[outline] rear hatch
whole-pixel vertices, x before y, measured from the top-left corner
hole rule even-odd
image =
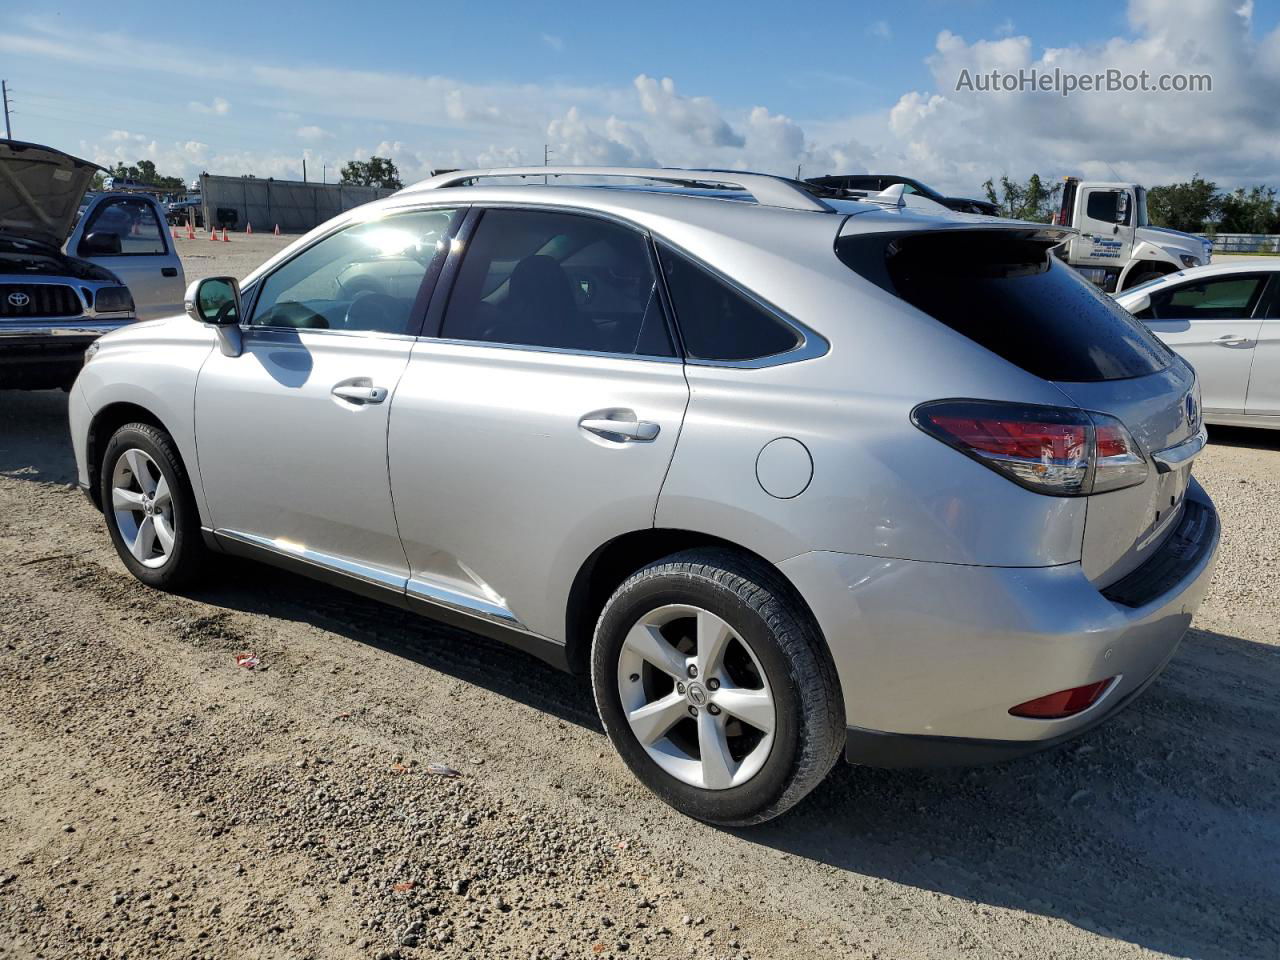
[[[1081,561],[1087,576],[1102,589],[1139,567],[1175,529],[1190,476],[1190,462],[1164,473],[1151,457],[1192,437],[1200,430],[1198,392],[1193,371],[1126,311],[1050,253],[1062,239],[1061,231],[1027,224],[1003,226],[846,235],[837,242],[837,253],[847,266],[1008,362],[1055,385],[1064,397],[1062,406],[1116,418],[1123,424],[1148,463],[1140,483],[1089,495]]]

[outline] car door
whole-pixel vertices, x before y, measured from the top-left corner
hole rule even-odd
[[[1163,287],[1150,294],[1151,305],[1137,314],[1161,339],[1194,366],[1199,375],[1205,412],[1243,413],[1261,320],[1256,314],[1267,282],[1267,274],[1259,272],[1246,274],[1236,273],[1189,280]]]
[[[450,608],[555,640],[564,636],[566,600],[575,575],[592,552],[619,534],[650,528],[688,400],[688,390],[663,306],[648,238],[638,229],[601,218],[549,210],[492,209],[473,215],[447,273],[450,290],[436,289],[425,337],[416,344],[392,407],[388,460],[400,531],[410,568],[409,597],[432,608]]]
[[[1133,218],[1134,213],[1129,193],[1126,189],[1092,187],[1085,190],[1080,203],[1081,215],[1078,227],[1081,233],[1070,240],[1070,260],[1073,265],[1120,268],[1130,258],[1134,235]]]
[[[159,207],[150,197],[105,194],[89,206],[71,234],[65,248],[68,254],[92,262],[114,273],[131,291],[139,319],[145,320],[182,313],[185,288],[184,271]]]
[[[1270,282],[1261,306],[1255,311],[1261,318],[1257,333],[1245,407],[1246,414],[1267,417],[1280,418],[1280,271],[1271,272]]]
[[[246,301],[240,356],[213,351],[202,368],[196,386],[195,423],[200,474],[214,528],[224,541],[282,553],[376,586],[402,591],[408,571],[397,531],[387,472],[387,431],[390,402],[404,371],[425,309],[424,291],[438,271],[455,211],[429,209],[399,213],[346,226],[318,240],[256,282]]]

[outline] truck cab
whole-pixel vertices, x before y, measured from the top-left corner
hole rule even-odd
[[[1077,232],[1059,252],[1063,259],[1108,293],[1115,293],[1180,270],[1209,263],[1211,258],[1211,244],[1195,235],[1149,225],[1146,189],[1139,184],[1112,182],[1088,182],[1067,176],[1064,183],[1060,208],[1052,221],[1057,225],[1074,227]]]

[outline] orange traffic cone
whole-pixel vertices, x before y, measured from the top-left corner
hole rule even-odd
[[[186,239],[191,240],[195,239],[194,225],[190,222],[188,222],[187,229]]]
[[[227,229],[225,226],[222,229],[222,242],[229,243],[229,239]]]
[[[176,226],[171,228],[172,240],[179,240],[179,235]]]
[[[281,232],[279,224],[277,223],[274,228],[274,232],[273,235],[277,237],[281,236]]]
[[[251,235],[253,232],[251,223],[247,223],[245,231],[246,235]]]
[[[217,241],[217,230],[216,226],[211,226],[209,230],[209,236],[211,241]]]

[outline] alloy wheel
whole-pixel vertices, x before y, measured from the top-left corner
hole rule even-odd
[[[617,681],[621,705],[631,730],[650,758],[667,773],[688,785],[718,791],[745,784],[761,770],[772,748],[777,717],[773,694],[763,667],[748,643],[725,620],[705,609],[688,605],[664,605],[648,612],[631,627],[623,642],[618,662]]]
[[[120,535],[132,556],[146,567],[157,568],[165,564],[173,551],[175,536],[172,496],[167,482],[155,460],[146,452],[137,448],[129,448],[117,459],[112,474],[111,488],[113,516]]]

